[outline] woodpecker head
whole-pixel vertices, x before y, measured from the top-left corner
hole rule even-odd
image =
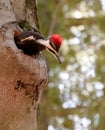
[[[62,43],[62,37],[58,34],[54,34],[52,35],[51,35],[49,39],[50,39],[51,45],[53,44],[52,48],[53,47],[58,53],[60,47]]]
[[[62,37],[58,34],[54,34],[50,36],[49,39],[50,42],[48,48],[47,46],[47,50],[49,50],[56,58],[59,62],[60,64],[61,62],[61,61],[58,55],[58,52],[60,47],[62,43]]]

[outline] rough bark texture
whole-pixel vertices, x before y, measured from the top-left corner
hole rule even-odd
[[[22,0],[11,0],[11,2],[8,0],[0,0],[0,130],[36,130],[37,128],[37,110],[43,90],[47,80],[47,70],[46,63],[42,55],[42,54],[37,55],[32,57],[24,54],[19,50],[16,47],[14,43],[13,36],[13,30],[18,28],[17,27],[17,23],[16,25],[17,20],[13,11],[13,6],[15,1],[20,4],[22,4],[21,7],[21,12],[19,12],[21,17],[23,17],[22,15],[23,11],[22,10],[24,10]],[[14,5],[14,9],[15,7],[18,13],[18,7],[17,9]],[[12,2],[12,7],[11,5]]]
[[[36,10],[37,12],[36,1],[38,0],[10,0],[12,5],[12,7],[14,11],[17,21],[17,22],[21,22],[21,24],[28,24],[28,26],[31,26],[33,28],[38,28],[39,30],[39,25],[37,13]]]

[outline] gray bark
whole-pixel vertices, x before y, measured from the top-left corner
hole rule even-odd
[[[19,20],[23,19],[24,9],[24,0],[10,0],[12,1],[6,0],[0,0],[0,130],[36,130],[37,128],[37,110],[44,87],[47,81],[47,69],[45,60],[42,54],[39,54],[35,56],[30,56],[23,54],[20,50],[19,51],[15,45],[13,37],[13,31],[18,28],[17,25],[17,20]],[[34,21],[32,19],[33,27],[35,27],[36,26]],[[21,5],[19,6],[20,5],[15,6],[16,2]]]

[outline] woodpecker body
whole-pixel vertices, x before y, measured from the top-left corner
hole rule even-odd
[[[20,33],[16,32],[14,34],[14,40],[16,44],[16,45],[19,49],[23,50],[24,53],[28,55],[34,55],[46,49],[52,53],[58,60],[60,63],[60,60],[58,56],[58,51],[60,47],[62,41],[62,38],[60,36],[56,34],[55,35],[50,37],[49,39],[45,39],[39,32],[25,31]],[[58,36],[59,37],[61,38],[60,40],[59,40]]]
[[[19,49],[22,49],[25,54],[30,55],[36,54],[45,49],[45,46],[41,44],[39,44],[37,40],[39,39],[43,39],[44,41],[44,37],[39,34],[41,33],[36,32],[27,31],[23,32],[14,36],[14,38],[16,45]]]

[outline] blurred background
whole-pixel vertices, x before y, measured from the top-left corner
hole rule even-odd
[[[59,54],[63,64],[59,64],[49,53],[45,52],[45,56],[48,64],[49,80],[48,85],[44,90],[43,96],[41,100],[40,109],[38,120],[38,130],[105,130],[105,33],[105,0],[38,0],[38,12],[40,27],[42,34],[47,37],[54,33],[58,33],[62,35],[63,39],[63,44],[60,50]]]

